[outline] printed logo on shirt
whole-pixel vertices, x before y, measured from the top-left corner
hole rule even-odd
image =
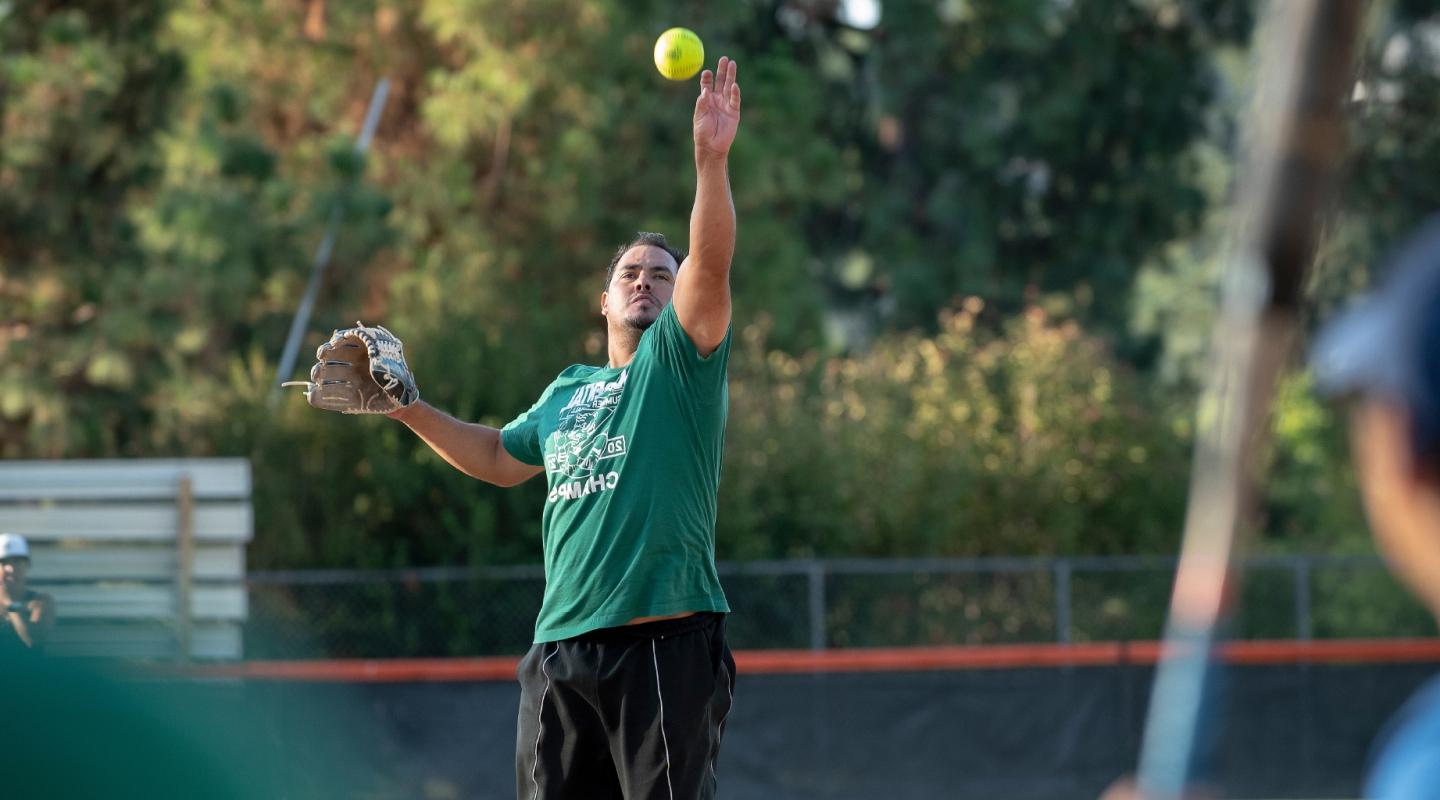
[[[580,387],[562,409],[557,429],[548,438],[545,459],[546,469],[557,478],[548,498],[549,502],[577,499],[599,491],[613,490],[618,483],[619,472],[604,471],[605,463],[626,453],[626,442],[623,436],[610,437],[605,429],[623,393],[628,373],[626,369],[613,381],[588,384]]]

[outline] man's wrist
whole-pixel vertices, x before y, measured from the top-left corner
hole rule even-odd
[[[697,165],[715,165],[722,166],[726,164],[728,160],[728,150],[722,152],[696,145],[694,154]]]
[[[387,413],[386,416],[404,422],[411,418],[420,401],[418,400],[410,404],[396,409]]]
[[[6,609],[9,612],[22,612],[26,610],[26,605],[23,603],[13,601],[7,604]]]

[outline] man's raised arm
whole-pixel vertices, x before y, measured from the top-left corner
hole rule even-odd
[[[723,342],[731,321],[730,267],[735,245],[736,217],[728,177],[728,154],[738,129],[741,99],[734,61],[722,56],[713,75],[708,69],[701,75],[701,91],[696,103],[693,121],[697,187],[690,223],[690,252],[679,272],[673,301],[678,320],[702,356],[708,356]]]

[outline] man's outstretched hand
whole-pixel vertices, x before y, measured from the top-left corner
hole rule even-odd
[[[736,77],[736,62],[726,57],[721,57],[715,71],[705,70],[701,76],[701,91],[696,103],[693,124],[694,140],[698,156],[702,151],[717,155],[727,154],[736,136],[740,117],[741,93]]]

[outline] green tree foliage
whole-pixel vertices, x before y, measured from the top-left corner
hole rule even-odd
[[[734,558],[908,554],[965,555],[1167,552],[1177,542],[1189,451],[1165,400],[1073,321],[1055,320],[1036,307],[1008,321],[998,333],[978,321],[983,302],[973,298],[941,316],[937,335],[896,334],[883,337],[866,354],[848,358],[795,357],[768,347],[763,323],[745,328],[734,377],[720,536],[722,551]]]
[[[1440,112],[1440,46],[1434,35],[1440,16],[1430,3],[1400,2],[1389,19],[1379,19],[1362,55],[1359,86],[1352,104],[1351,155],[1334,222],[1319,256],[1310,290],[1316,321],[1325,319],[1360,289],[1376,282],[1381,260],[1427,217],[1440,211],[1440,187],[1419,177],[1440,166],[1440,136],[1428,121]],[[1343,410],[1317,400],[1307,374],[1301,373],[1284,383],[1276,404],[1277,445],[1268,505],[1267,546],[1288,550],[1370,551],[1370,544],[1349,459]],[[1392,591],[1377,593],[1376,608],[1389,607],[1393,619],[1401,614],[1393,609],[1410,604]]]
[[[1440,191],[1424,178],[1440,160],[1440,141],[1429,121],[1440,107],[1440,51],[1432,34],[1440,19],[1431,4],[1420,2],[1389,3],[1390,16],[1375,15],[1361,54],[1358,86],[1350,102],[1349,157],[1329,229],[1319,251],[1310,286],[1311,328],[1373,283],[1379,262],[1401,237],[1440,208]],[[1342,410],[1317,398],[1303,364],[1297,361],[1291,374],[1282,377],[1274,408],[1274,432],[1261,547],[1285,551],[1369,552],[1370,547],[1350,466]],[[1160,380],[1190,392],[1203,381],[1207,346],[1214,325],[1218,281],[1233,244],[1226,238],[1232,226],[1224,203],[1236,172],[1230,161],[1204,146],[1212,211],[1205,225],[1192,236],[1176,240],[1154,254],[1141,273],[1132,307],[1132,335],[1159,344],[1153,375]],[[1219,62],[1236,99],[1244,97],[1250,76],[1234,54],[1222,54]]]
[[[167,16],[165,2],[8,4],[0,31],[0,121],[0,257],[4,264],[0,296],[0,345],[6,354],[0,373],[0,449],[6,455],[86,451],[139,454],[147,450],[146,431],[154,413],[144,391],[168,373],[156,344],[176,337],[183,325],[172,277],[148,272],[130,208],[144,202],[162,170],[156,138],[169,122],[182,79],[183,56],[173,49],[154,45]]]
[[[1154,249],[1194,230],[1207,207],[1195,145],[1227,134],[1212,64],[1214,52],[1247,39],[1254,6],[1235,2],[1037,2],[887,4],[884,34],[868,41],[844,36],[825,46],[819,65],[854,64],[830,70],[834,94],[851,97],[847,156],[857,160],[856,190],[812,225],[812,246],[829,266],[822,275],[843,294],[873,282],[884,289],[896,324],[911,325],[931,320],[938,307],[963,294],[981,294],[1006,313],[1017,313],[1036,292],[1062,294],[1084,322],[1109,330],[1124,319],[1137,265]],[[866,256],[867,270],[845,255],[852,249]]]
[[[699,30],[710,54],[739,58],[746,121],[730,167],[739,217],[732,429],[721,504],[721,555],[1169,552],[1177,529],[1189,446],[1184,402],[1156,387],[1116,322],[1128,314],[1136,268],[1207,225],[1215,155],[1230,144],[1214,57],[1246,39],[1252,6],[1223,0],[885,3],[882,27],[867,33],[836,24],[833,3],[771,0],[719,3],[333,0],[0,2],[0,453],[7,457],[245,455],[255,464],[257,532],[251,560],[256,567],[534,561],[543,487],[500,491],[459,476],[393,421],[318,414],[292,395],[268,405],[276,363],[317,243],[337,205],[344,220],[304,350],[356,319],[386,324],[404,338],[425,398],[465,419],[502,425],[568,363],[603,359],[598,300],[609,250],[637,229],[662,230],[684,244],[693,183],[688,123],[696,86],[663,82],[649,63],[654,36],[674,23]],[[350,151],[373,86],[384,75],[393,89],[369,158]],[[1298,542],[1320,517],[1287,516]],[[1316,421],[1290,429],[1297,443],[1322,435]]]
[[[1420,177],[1440,161],[1440,136],[1428,121],[1440,110],[1440,47],[1434,35],[1440,16],[1430,3],[1399,2],[1391,19],[1381,20],[1364,53],[1352,112],[1351,138],[1352,160],[1339,202],[1340,214],[1317,266],[1314,293],[1318,309],[1326,312],[1375,281],[1377,262],[1424,219],[1440,210],[1440,188]]]

